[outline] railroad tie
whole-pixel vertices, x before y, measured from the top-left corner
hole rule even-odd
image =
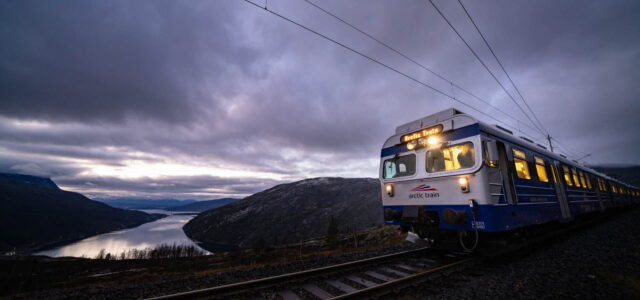
[[[385,268],[387,267],[380,269],[382,270],[389,273],[395,274],[402,277],[405,277],[409,275],[408,273],[403,272],[389,268]]]
[[[282,290],[277,292],[277,294],[285,300],[302,300],[299,296],[292,291],[290,290]]]
[[[414,267],[403,264],[397,264],[393,266],[413,272],[417,272],[423,271],[419,269]]]
[[[344,292],[349,293],[356,291],[357,291],[357,289],[353,287],[341,282],[337,280],[327,280],[326,283]]]
[[[350,276],[346,276],[346,278],[355,282],[363,285],[367,287],[375,286],[377,284],[375,283],[358,276],[352,275],[348,275]]]
[[[315,296],[321,299],[329,299],[334,297],[334,295],[333,295],[317,286],[318,285],[310,284],[306,284],[302,286],[303,289]]]
[[[374,278],[384,281],[390,281],[394,279],[394,278],[372,271],[367,271],[369,272],[365,272],[365,274]]]

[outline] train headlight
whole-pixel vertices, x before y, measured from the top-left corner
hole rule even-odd
[[[464,194],[465,193],[469,192],[469,183],[467,178],[465,177],[460,177],[458,180],[459,186],[460,184],[461,190]]]
[[[394,195],[394,189],[392,184],[386,184],[385,187],[386,192],[389,197],[393,197]]]
[[[408,143],[407,144],[407,150],[411,150],[415,149],[417,145],[417,141],[415,140],[412,141]]]
[[[439,143],[440,139],[436,136],[431,136],[427,138],[427,144],[430,146],[437,145],[435,144]]]

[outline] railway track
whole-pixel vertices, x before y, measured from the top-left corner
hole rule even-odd
[[[402,252],[308,270],[231,284],[156,297],[151,299],[280,299],[288,300],[309,299],[357,299],[382,296],[386,294],[396,295],[401,294],[404,288],[427,282],[432,277],[457,271],[461,268],[511,257],[524,255],[576,232],[583,230],[618,214],[620,212],[612,212],[558,228],[553,227],[545,233],[518,244],[489,249],[475,255],[457,251],[447,251],[425,248]]]
[[[444,251],[425,248],[415,250],[407,251],[324,267],[248,281],[163,296],[149,299],[208,299],[212,298],[261,299],[282,299],[287,300],[310,299],[344,299],[360,297],[407,284],[419,278],[451,271],[475,259],[470,253],[451,251]]]

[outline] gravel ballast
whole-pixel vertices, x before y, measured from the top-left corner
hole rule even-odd
[[[406,292],[407,298],[430,299],[640,299],[640,223],[640,208],[621,214],[585,230],[518,258],[505,259],[451,274],[434,280]]]

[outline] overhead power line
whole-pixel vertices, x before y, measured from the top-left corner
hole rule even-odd
[[[441,75],[400,51],[394,48],[380,39],[375,37],[367,32],[350,23],[347,21],[315,3],[309,0],[304,0],[304,1],[328,15],[334,18],[353,29],[373,40],[379,44],[390,50],[423,69],[429,72],[437,77],[462,91],[468,95],[487,105],[520,124],[519,120],[508,113],[491,104],[487,101],[465,89],[451,80]],[[521,124],[533,130],[537,131],[538,129],[533,128],[526,124]]]
[[[544,130],[541,129],[533,120],[522,107],[514,98],[491,70],[464,38],[461,35],[455,27],[448,19],[440,10],[435,4],[432,0],[428,0],[429,2],[450,27],[467,47],[475,57],[487,71],[509,97],[512,101],[529,120],[542,134],[545,134]]]
[[[471,22],[489,50],[499,65],[500,67],[507,77],[511,84],[513,86],[527,108],[531,113],[540,126],[545,132],[548,136],[549,133],[544,126],[537,117],[535,113],[531,108],[518,88],[496,54],[479,28],[461,1],[462,0],[458,0],[458,2],[461,6],[468,18]]]
[[[348,50],[363,57],[400,75],[434,91],[442,95],[468,107],[496,121],[509,127],[513,127],[512,126],[468,104],[462,101],[457,99],[446,93],[407,74],[380,61],[338,41],[330,37],[310,28],[266,7],[261,6],[249,0],[243,0],[246,2],[269,13],[308,31],[327,40]]]

